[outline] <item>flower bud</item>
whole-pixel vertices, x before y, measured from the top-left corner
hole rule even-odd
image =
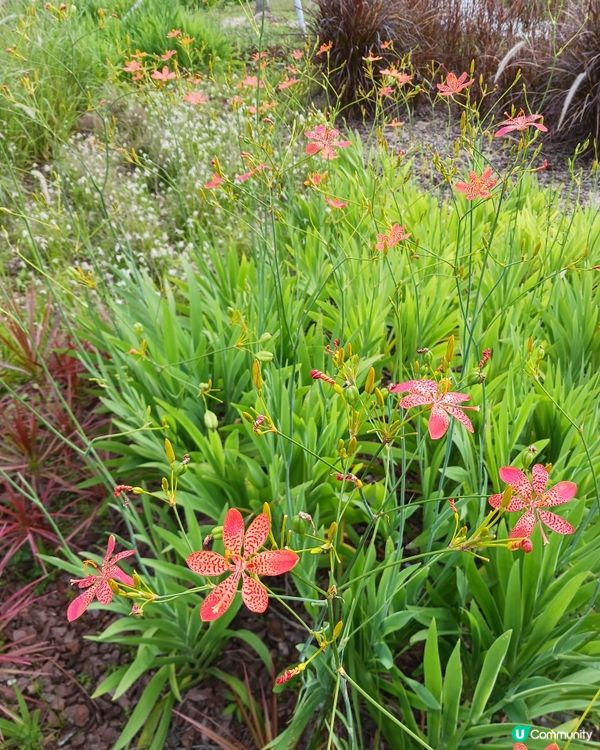
[[[345,389],[345,393],[346,399],[350,404],[355,404],[359,398],[360,394],[356,386],[350,385]]]
[[[167,459],[170,465],[176,462],[176,457],[171,443],[168,438],[165,438],[164,445],[165,453]]]
[[[374,391],[377,403],[380,407],[384,407],[384,397],[382,392],[379,388],[375,387]]]
[[[533,545],[530,539],[527,538],[522,540],[520,546],[522,550],[526,553],[531,553],[533,550]]]
[[[365,383],[364,389],[367,394],[371,394],[374,390],[375,374],[375,370],[372,366],[368,372],[367,377]]]
[[[252,365],[252,381],[255,387],[259,393],[262,391],[263,383],[260,366],[260,362],[256,359],[254,359]]]
[[[205,427],[209,430],[216,430],[218,427],[218,420],[217,416],[214,412],[210,410],[206,410],[204,416],[204,421]]]

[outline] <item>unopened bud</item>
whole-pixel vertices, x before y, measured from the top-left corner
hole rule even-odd
[[[254,358],[252,366],[252,381],[255,387],[259,393],[262,391],[263,383],[260,366],[260,362]]]
[[[365,383],[364,389],[367,394],[371,394],[374,390],[375,376],[375,370],[372,366],[367,373],[367,377]]]
[[[165,438],[164,445],[165,453],[169,464],[172,464],[177,460],[171,443],[168,438]]]
[[[216,430],[218,427],[218,417],[214,412],[210,410],[206,410],[204,416],[204,421],[205,427],[209,430]]]

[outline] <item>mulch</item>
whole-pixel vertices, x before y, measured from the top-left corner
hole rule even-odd
[[[113,644],[90,641],[85,637],[98,634],[115,619],[114,613],[89,609],[85,616],[72,623],[66,621],[66,607],[70,600],[68,578],[65,573],[52,578],[46,590],[34,604],[12,621],[7,631],[8,643],[26,639],[37,644],[44,643],[47,649],[26,674],[15,676],[0,671],[0,704],[12,707],[15,703],[13,687],[15,683],[26,698],[31,710],[40,708],[45,750],[77,749],[94,750],[111,750],[147,681],[141,680],[115,702],[108,694],[92,701],[91,696],[99,683],[110,671],[131,661],[131,651]],[[250,732],[228,707],[232,701],[225,684],[217,680],[206,680],[187,692],[177,710],[195,720],[209,726],[242,750],[255,748]],[[253,617],[241,609],[231,627],[252,629],[267,644],[277,669],[283,669],[298,657],[293,644],[302,640],[302,633],[289,634],[290,628],[285,614],[273,604],[264,617]],[[247,669],[257,700],[261,702],[261,689],[269,700],[273,679],[255,654],[235,640],[226,649],[215,666],[243,680]],[[175,716],[165,750],[210,750],[221,747],[183,719]],[[287,689],[279,698],[278,709],[280,730],[291,716],[295,699],[295,691]],[[18,585],[3,585],[3,596],[9,596]]]

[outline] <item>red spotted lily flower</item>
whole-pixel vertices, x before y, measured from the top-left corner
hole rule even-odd
[[[406,227],[395,223],[390,228],[388,234],[378,234],[377,237],[376,249],[381,252],[387,254],[388,250],[394,248],[402,241],[407,239],[411,236],[410,233],[406,233]]]
[[[156,70],[151,74],[151,78],[155,80],[165,82],[173,79],[177,77],[175,72],[169,70],[168,66],[164,65],[162,70]]]
[[[176,55],[178,53],[174,50],[168,50],[163,54],[161,56],[161,60],[166,61],[167,61]]]
[[[543,132],[548,132],[548,128],[537,120],[543,120],[543,115],[539,114],[533,114],[525,115],[523,110],[520,110],[517,116],[511,117],[505,111],[506,120],[500,123],[501,127],[495,132],[495,137],[501,137],[513,131],[524,131],[531,126]]]
[[[380,76],[388,76],[394,78],[398,86],[402,86],[412,81],[413,75],[398,71],[394,66],[380,70]]]
[[[337,149],[350,147],[352,143],[348,140],[339,140],[340,133],[337,129],[328,127],[324,125],[318,125],[313,130],[305,131],[305,136],[311,141],[306,147],[305,151],[307,155],[312,155],[319,154],[323,159],[330,160],[337,158]]]
[[[208,550],[203,550],[192,553],[187,559],[187,566],[198,575],[213,577],[227,572],[231,573],[207,595],[200,609],[200,616],[203,621],[213,621],[222,616],[231,605],[237,591],[240,578],[242,579],[242,598],[247,608],[256,613],[263,613],[268,608],[268,592],[257,576],[276,576],[287,572],[294,568],[299,559],[297,553],[286,549],[257,552],[265,543],[270,531],[270,519],[264,514],[259,514],[245,532],[242,514],[236,509],[230,509],[226,514],[223,526],[224,555]]]
[[[204,189],[214,189],[218,188],[222,184],[224,180],[223,180],[222,176],[215,172],[211,177],[204,185]]]
[[[421,380],[413,380],[390,385],[388,389],[390,393],[397,393],[408,392],[408,395],[400,399],[399,406],[405,409],[421,406],[431,407],[431,413],[428,424],[429,435],[433,439],[438,439],[444,436],[449,426],[449,416],[456,418],[469,432],[474,433],[473,424],[463,411],[467,409],[478,411],[479,406],[466,406],[461,404],[470,398],[467,394],[449,391],[447,387],[447,381],[437,382],[432,380],[425,379]]]
[[[577,491],[577,485],[569,481],[563,481],[558,483],[551,488],[547,488],[548,480],[548,472],[542,464],[535,464],[531,471],[531,479],[521,470],[511,467],[502,467],[499,471],[500,479],[511,487],[512,491],[511,501],[505,510],[509,512],[526,510],[510,533],[509,538],[529,538],[532,533],[537,522],[539,522],[544,544],[549,543],[543,528],[544,525],[559,534],[566,535],[574,533],[574,527],[559,516],[543,508],[564,504],[574,498]],[[488,499],[493,508],[499,508],[502,500],[502,494],[495,494]]]
[[[467,200],[473,200],[480,199],[484,200],[491,197],[491,191],[498,181],[492,177],[492,168],[488,167],[478,176],[474,171],[470,171],[468,176],[469,178],[467,182],[457,182],[455,185],[457,191],[464,193]]]
[[[299,78],[287,77],[279,82],[277,88],[280,90],[284,90],[290,87],[299,83]]]
[[[322,43],[321,45],[316,53],[317,57],[318,56],[328,53],[331,50],[333,46],[333,42]]]
[[[329,206],[335,209],[341,209],[345,208],[348,204],[348,202],[336,197],[326,197],[326,201]]]
[[[86,590],[74,599],[70,604],[67,610],[67,620],[72,622],[84,613],[95,598],[102,604],[109,604],[114,596],[109,584],[109,580],[116,580],[128,586],[134,587],[134,580],[119,568],[117,564],[120,560],[135,554],[135,550],[126,550],[113,556],[116,540],[114,535],[110,535],[108,540],[107,549],[102,563],[96,575],[89,575],[82,579],[71,579],[70,583]],[[94,562],[86,561],[83,566],[91,565],[96,567]]]
[[[206,103],[210,100],[207,95],[201,92],[196,90],[197,91],[192,91],[184,95],[183,101],[187,102],[193,105],[197,105]]]
[[[449,72],[446,78],[445,82],[437,84],[438,91],[440,96],[452,96],[461,92],[472,85],[475,79],[468,80],[468,75],[465,71],[458,78],[453,72]]]
[[[136,60],[129,60],[123,68],[124,71],[130,73],[137,73],[143,70],[142,65]]]

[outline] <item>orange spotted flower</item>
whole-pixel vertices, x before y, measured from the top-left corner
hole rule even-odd
[[[575,497],[578,485],[569,481],[562,481],[547,489],[549,475],[547,469],[542,464],[536,464],[532,467],[530,479],[522,470],[506,466],[499,469],[500,479],[512,488],[512,497],[506,510],[510,512],[526,510],[508,536],[512,538],[529,538],[538,522],[539,522],[544,544],[549,543],[543,528],[545,526],[561,535],[573,534],[575,530],[573,526],[556,514],[544,509],[566,503]],[[495,494],[488,499],[493,508],[499,508],[502,501],[502,494]]]
[[[539,114],[532,114],[526,115],[522,109],[516,116],[512,117],[505,111],[506,120],[500,123],[501,127],[494,133],[495,137],[501,137],[512,131],[524,131],[531,126],[543,132],[548,132],[548,128],[542,123],[537,121],[543,120],[543,115]]]
[[[461,92],[472,85],[475,79],[468,80],[468,75],[465,71],[458,78],[454,73],[449,72],[446,78],[445,82],[437,84],[438,91],[440,96],[452,96]]]
[[[110,580],[115,580],[133,588],[134,580],[117,566],[120,560],[135,554],[135,550],[125,550],[113,556],[116,540],[115,536],[111,534],[108,540],[107,549],[102,564],[98,569],[94,562],[87,561],[84,566],[91,565],[97,569],[97,575],[88,575],[82,579],[71,579],[70,583],[86,590],[74,599],[70,604],[67,610],[67,618],[70,623],[80,617],[95,599],[104,604],[109,604],[113,597],[113,592],[109,584]]]
[[[242,598],[247,608],[256,613],[263,613],[268,608],[268,593],[258,576],[276,576],[287,572],[294,568],[300,558],[296,553],[287,549],[258,552],[267,539],[270,531],[270,519],[264,514],[258,514],[245,532],[243,517],[237,509],[230,509],[226,514],[223,526],[224,555],[208,550],[202,550],[192,553],[187,559],[187,566],[198,575],[213,577],[229,572],[228,576],[216,586],[206,597],[200,608],[200,616],[203,621],[213,621],[222,616],[232,604],[241,578],[242,582]]]
[[[393,248],[398,245],[401,241],[408,239],[411,236],[410,233],[406,233],[406,227],[395,223],[390,228],[388,234],[378,234],[377,237],[376,249],[381,252],[387,254],[388,250]]]
[[[312,130],[306,131],[305,135],[311,142],[307,144],[305,151],[307,155],[313,155],[318,154],[324,159],[331,160],[336,158],[338,149],[350,147],[352,143],[348,140],[339,140],[340,132],[334,128],[329,128],[324,125],[318,125]]]
[[[408,381],[396,384],[391,384],[388,389],[390,393],[409,393],[398,401],[401,408],[406,409],[422,406],[431,409],[428,427],[430,437],[435,440],[444,436],[449,426],[449,417],[455,417],[469,432],[474,433],[473,425],[463,410],[479,410],[479,406],[467,406],[462,403],[470,398],[467,394],[450,391],[446,388],[446,384],[427,379]]]
[[[455,185],[457,191],[464,193],[467,200],[486,199],[491,197],[491,191],[498,181],[492,177],[492,168],[488,167],[479,175],[473,171],[469,171],[468,182],[457,182]]]

